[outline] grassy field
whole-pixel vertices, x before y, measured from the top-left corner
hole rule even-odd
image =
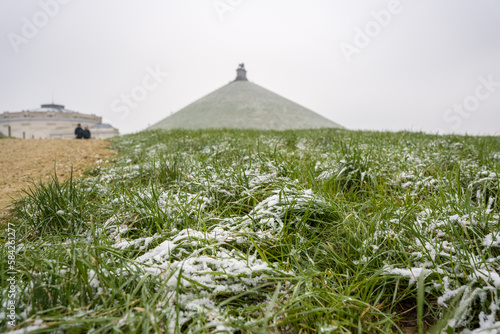
[[[39,332],[98,333],[181,333],[227,332],[239,333],[403,333],[412,328],[421,333],[500,333],[500,220],[499,215],[500,137],[437,136],[414,133],[357,132],[336,130],[290,132],[183,131],[147,132],[113,138],[113,148],[119,150],[117,161],[109,166],[92,168],[83,179],[32,186],[26,198],[17,204],[14,216],[4,223],[0,264],[1,296],[0,329],[13,326]],[[9,305],[15,305],[16,321],[11,322]]]

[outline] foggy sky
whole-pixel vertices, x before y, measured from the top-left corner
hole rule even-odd
[[[37,108],[40,104],[54,102],[66,105],[68,109],[101,116],[123,133],[140,131],[234,79],[238,63],[245,62],[249,80],[308,108],[350,129],[422,131],[436,133],[500,134],[500,1],[492,0],[343,0],[147,0],[39,0],[2,0],[0,7],[0,112]]]

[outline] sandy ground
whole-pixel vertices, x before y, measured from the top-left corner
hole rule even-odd
[[[0,215],[7,213],[7,206],[12,202],[12,198],[17,199],[23,194],[21,189],[28,189],[30,182],[49,181],[56,173],[60,181],[68,179],[71,174],[71,168],[73,168],[73,176],[78,177],[87,169],[99,163],[105,163],[115,153],[107,148],[111,143],[101,140],[68,140],[46,139],[0,139]]]

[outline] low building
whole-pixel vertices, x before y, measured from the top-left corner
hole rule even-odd
[[[43,104],[40,108],[15,112],[5,112],[0,115],[0,135],[18,138],[55,139],[71,139],[75,138],[74,131],[78,123],[81,124],[82,128],[88,126],[91,133],[91,138],[98,139],[105,139],[119,135],[119,131],[110,125],[102,123],[102,117],[82,113],[66,109],[64,105],[53,104]]]

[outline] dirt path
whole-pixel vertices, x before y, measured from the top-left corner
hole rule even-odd
[[[84,171],[94,165],[107,162],[115,152],[107,148],[111,143],[101,140],[68,140],[46,139],[0,139],[0,215],[5,214],[7,205],[13,202],[11,198],[18,199],[22,194],[22,189],[27,189],[31,182],[35,182],[49,180],[54,174],[54,167],[60,181],[70,178],[72,166],[74,177],[81,176]]]

